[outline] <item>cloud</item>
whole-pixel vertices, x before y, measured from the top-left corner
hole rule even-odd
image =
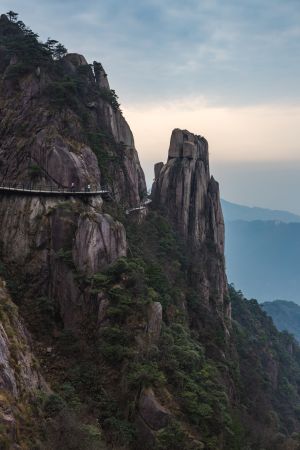
[[[289,104],[270,104],[244,107],[216,106],[212,104],[205,98],[185,98],[187,99],[157,104],[152,103],[125,108],[124,113],[132,128],[141,160],[149,182],[152,180],[154,163],[166,160],[171,132],[173,128],[186,128],[195,133],[205,136],[209,143],[210,151],[211,167],[215,164],[241,162],[246,164],[255,162],[263,164],[267,161],[280,162],[284,161],[289,162],[297,160],[300,162],[300,151],[298,135],[298,128],[300,121],[300,106]]]
[[[300,49],[299,33],[300,5],[298,0],[246,0],[242,2],[235,0],[224,1],[220,0],[188,0],[184,2],[177,0],[144,0],[140,2],[133,0],[87,0],[83,2],[72,0],[57,1],[33,0],[1,0],[3,10],[14,9],[20,13],[21,18],[45,38],[49,35],[62,41],[70,50],[84,53],[89,60],[101,60],[110,76],[111,84],[119,94],[122,102],[147,102],[151,99],[161,100],[180,99],[187,95],[205,95],[219,104],[236,105],[264,103],[274,98],[284,102],[290,99],[300,101],[299,82],[300,63],[296,57]]]
[[[167,102],[158,105],[154,103],[132,106],[124,111],[134,134],[141,162],[146,175],[148,187],[151,187],[153,176],[153,167],[156,162],[166,161],[171,132],[174,127],[186,128],[195,133],[205,136],[209,141],[210,163],[211,172],[220,183],[221,195],[228,200],[241,204],[289,210],[300,214],[298,195],[300,188],[300,149],[298,135],[298,129],[300,121],[300,106],[289,104],[269,104],[257,106],[237,107],[220,107],[212,105],[204,98],[195,99],[190,98],[183,101]]]

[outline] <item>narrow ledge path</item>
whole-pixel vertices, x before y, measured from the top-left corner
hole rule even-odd
[[[92,189],[85,188],[80,190],[76,189],[66,188],[60,188],[49,186],[37,186],[29,188],[24,185],[0,185],[0,193],[11,194],[16,194],[37,196],[68,196],[87,197],[100,195],[103,199],[108,200],[112,200],[112,196],[110,191],[106,188],[101,188],[97,189],[91,188]]]

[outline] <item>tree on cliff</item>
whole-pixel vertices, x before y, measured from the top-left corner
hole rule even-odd
[[[54,59],[60,59],[67,54],[67,49],[60,43],[56,40],[48,38],[45,44],[44,44],[47,50],[50,52]]]
[[[60,59],[66,55],[67,54],[67,50],[62,43],[58,43],[55,48],[53,53],[53,57],[56,59]]]
[[[16,13],[10,10],[10,12],[9,10],[6,14],[11,22],[16,22],[18,17],[18,13]]]

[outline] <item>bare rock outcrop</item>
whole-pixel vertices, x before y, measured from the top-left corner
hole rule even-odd
[[[144,421],[151,429],[156,431],[167,426],[171,415],[169,411],[159,403],[152,389],[150,388],[144,390],[141,394],[139,401],[139,413]]]
[[[0,238],[2,257],[6,263],[22,270],[24,274],[30,276],[32,281],[31,291],[38,295],[44,295],[59,305],[61,315],[66,327],[75,328],[84,310],[89,303],[89,293],[81,290],[78,285],[75,275],[79,273],[88,276],[102,270],[119,258],[126,255],[127,247],[125,231],[123,225],[108,215],[101,212],[102,200],[94,200],[93,207],[84,204],[79,200],[58,201],[50,198],[43,199],[36,197],[13,197],[8,195],[1,198],[0,203],[3,213],[0,217],[0,229],[4,230]]]
[[[147,322],[148,324],[147,329],[148,337],[150,345],[155,344],[157,344],[158,341],[160,336],[162,324],[162,306],[160,302],[153,302],[148,305],[147,316]]]
[[[73,184],[80,190],[89,184],[93,187],[107,185],[115,201],[125,208],[139,206],[146,191],[145,179],[139,161],[132,133],[118,105],[115,93],[111,91],[105,71],[100,63],[88,64],[84,56],[74,53],[69,54],[57,61],[43,53],[40,64],[26,63],[24,71],[18,72],[18,67],[24,62],[22,55],[3,45],[0,50],[0,182],[5,185],[9,183],[57,187],[69,187]],[[126,256],[127,248],[125,229],[121,223],[105,212],[102,197],[92,200],[48,197],[13,195],[0,194],[0,237],[1,255],[5,264],[11,267],[16,276],[31,277],[30,295],[43,295],[58,305],[65,326],[75,328],[77,322],[90,301],[90,292],[81,288],[77,279],[78,274],[87,277],[103,269],[120,257]],[[0,36],[22,36],[23,30],[4,16],[0,20]],[[43,50],[36,48],[37,53]]]
[[[7,291],[4,280],[0,278],[0,389],[1,393],[0,400],[0,416],[1,436],[2,440],[6,437],[12,443],[17,443],[18,422],[20,418],[20,413],[22,406],[27,404],[28,400],[34,398],[39,390],[50,391],[39,372],[37,362],[32,352],[29,334],[25,328],[18,314],[18,310],[11,300]]]
[[[121,257],[126,256],[127,248],[126,241],[125,230],[122,224],[113,220],[111,216],[97,213],[91,218],[80,218],[75,238],[73,249],[73,258],[76,266],[82,273],[92,274],[97,272]]]
[[[212,237],[213,241],[222,253],[224,249],[224,223],[220,205],[218,183],[210,176],[208,156],[208,145],[206,140],[202,137],[194,135],[185,130],[175,129],[172,134],[168,156],[168,162],[162,167],[161,163],[155,167],[155,181],[153,187],[153,195],[155,203],[166,211],[184,238],[190,240],[197,245],[202,245],[209,233]]]
[[[208,150],[208,144],[205,138],[193,134],[186,130],[175,129],[172,133],[168,155],[168,161],[164,166],[160,163],[155,165],[155,179],[152,189],[153,204],[160,209],[171,221],[180,235],[188,244],[193,262],[190,269],[190,275],[192,280],[197,286],[202,295],[204,302],[208,305],[212,302],[224,306],[224,299],[227,293],[227,284],[224,259],[224,222],[221,208],[218,183],[210,176]],[[226,306],[226,315],[230,315],[229,307]]]

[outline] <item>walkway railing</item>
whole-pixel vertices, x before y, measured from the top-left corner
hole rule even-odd
[[[133,212],[137,211],[144,210],[148,207],[146,206],[149,205],[152,201],[152,200],[148,198],[142,202],[139,206],[132,208],[128,209],[125,211],[126,215],[128,215]]]
[[[7,182],[0,183],[0,192],[11,192],[28,194],[49,195],[79,196],[83,196],[100,195],[106,197],[112,197],[110,189],[106,186],[87,185],[86,187],[64,187],[49,185],[37,185],[30,183],[23,183],[9,182],[5,181]]]
[[[15,194],[35,195],[52,196],[93,196],[100,195],[104,200],[109,201],[113,200],[113,195],[108,186],[92,185],[88,185],[85,187],[62,187],[51,185],[37,185],[30,183],[23,183],[9,182],[5,181],[5,182],[0,183],[0,193]],[[127,215],[135,211],[144,210],[153,201],[149,198],[145,198],[139,206],[124,210]]]

